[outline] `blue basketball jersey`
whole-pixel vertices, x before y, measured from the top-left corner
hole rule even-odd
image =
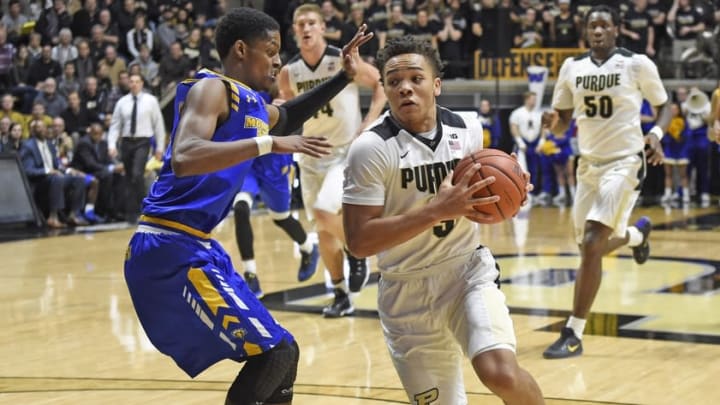
[[[175,103],[175,114],[170,142],[164,157],[164,162],[158,178],[154,183],[143,203],[143,215],[173,221],[206,233],[211,232],[228,213],[236,193],[240,190],[243,180],[252,164],[250,160],[214,173],[183,177],[175,177],[171,166],[171,156],[174,139],[182,108],[188,93],[194,84],[205,78],[218,78],[224,81],[228,88],[230,99],[230,113],[228,118],[216,131],[211,140],[218,142],[226,142],[268,135],[269,131],[268,118],[264,99],[257,92],[237,81],[206,69],[202,69],[191,79],[186,80],[178,85]]]

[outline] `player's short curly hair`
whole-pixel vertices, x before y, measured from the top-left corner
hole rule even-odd
[[[587,27],[588,21],[591,14],[599,12],[603,13],[607,13],[611,15],[611,20],[614,26],[619,27],[620,25],[620,18],[617,10],[609,6],[602,4],[604,5],[597,5],[588,10],[585,15],[583,21],[583,27]]]
[[[280,31],[279,24],[271,17],[261,11],[252,8],[242,7],[232,9],[221,18],[216,28],[215,38],[216,48],[221,59],[224,60],[235,42],[239,40],[242,40],[248,43],[261,38],[268,38],[270,31]]]
[[[381,75],[381,79],[384,79],[384,68],[386,64],[392,57],[403,54],[418,54],[424,56],[433,69],[433,72],[436,77],[442,77],[442,72],[444,65],[437,50],[433,48],[431,42],[427,40],[419,39],[416,37],[408,35],[396,38],[390,40],[383,49],[379,50],[376,57],[375,64]]]

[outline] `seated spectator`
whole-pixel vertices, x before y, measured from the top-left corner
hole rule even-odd
[[[95,66],[96,62],[92,59],[90,52],[90,46],[88,40],[82,39],[77,43],[78,53],[78,58],[74,60],[76,74],[77,78],[80,83],[83,83],[87,77],[95,75]]]
[[[88,225],[86,221],[77,214],[81,208],[85,194],[85,188],[84,179],[61,172],[59,163],[54,146],[47,142],[48,133],[46,125],[42,121],[34,120],[30,122],[31,138],[24,142],[20,150],[20,156],[25,173],[30,183],[37,205],[47,213],[47,225],[51,228],[63,228],[67,226],[60,217],[62,211],[68,223],[72,225]]]
[[[4,143],[8,140],[9,136],[10,127],[12,123],[12,122],[8,117],[4,117],[0,119],[0,143]]]
[[[85,135],[91,122],[99,121],[99,117],[95,113],[91,112],[81,103],[81,99],[79,93],[76,91],[72,91],[68,96],[68,107],[61,115],[64,121],[67,132],[75,139],[77,139]]]
[[[3,140],[0,150],[5,153],[19,153],[23,141],[22,134],[23,128],[21,124],[16,122],[11,122],[9,128],[9,134],[7,139]],[[4,121],[7,118],[3,118]]]
[[[107,94],[99,90],[97,77],[90,76],[85,79],[85,84],[84,88],[81,92],[81,103],[90,113],[97,116],[101,119],[104,117],[104,105],[106,104]]]
[[[163,54],[167,52],[172,44],[178,41],[179,37],[175,28],[175,22],[174,18],[175,14],[171,7],[166,7],[163,11],[160,24],[156,27],[156,33],[158,37],[161,50]]]
[[[97,220],[110,219],[121,219],[121,213],[125,209],[121,206],[122,200],[124,165],[120,162],[116,162],[109,157],[107,141],[103,140],[104,132],[102,125],[97,121],[90,125],[89,135],[81,138],[76,147],[71,167],[93,175],[99,180],[99,188],[96,203],[86,205],[85,217],[93,217]]]
[[[163,57],[160,63],[159,71],[161,88],[164,89],[170,84],[176,83],[186,78],[192,67],[190,62],[186,55],[184,55],[181,43],[176,42],[171,45],[169,53]]]
[[[64,28],[70,28],[72,24],[72,18],[67,10],[65,0],[53,0],[53,6],[43,10],[40,16],[36,22],[34,30],[42,35],[42,44],[56,44],[58,40],[60,30]]]
[[[151,53],[149,48],[143,44],[140,47],[140,53],[137,59],[131,62],[129,66],[139,66],[140,71],[138,71],[148,84],[151,89],[157,89],[160,82],[159,73],[159,65],[151,57]],[[210,67],[205,64],[202,65]]]
[[[219,56],[217,50],[215,49],[214,42],[215,31],[214,26],[208,25],[203,28],[203,33],[200,48],[200,66],[215,70],[222,68]],[[153,81],[151,79],[147,78],[147,80]],[[157,78],[157,82],[159,83],[159,78]]]
[[[4,92],[8,90],[12,87],[12,78],[11,74],[13,59],[15,52],[15,46],[7,41],[7,32],[4,27],[0,26],[0,92]]]
[[[91,30],[91,35],[89,45],[89,54],[95,65],[102,60],[105,55],[105,51],[108,46],[113,45],[113,43],[107,40],[104,33],[102,26],[98,25],[93,26]]]
[[[202,36],[200,28],[195,27],[191,30],[189,36],[184,40],[183,52],[188,58],[193,69],[197,69],[199,65],[200,60],[201,44]]]
[[[31,63],[28,74],[28,85],[31,86],[36,87],[48,78],[52,78],[60,76],[62,73],[62,68],[60,64],[52,59],[52,48],[49,44],[42,47],[42,52],[40,58]]]
[[[66,99],[69,93],[79,91],[81,86],[79,81],[76,75],[75,64],[72,62],[66,62],[64,66],[63,75],[59,79],[57,92]]]
[[[107,75],[111,82],[113,86],[117,85],[120,73],[127,70],[126,64],[123,59],[118,57],[116,47],[112,45],[108,45],[105,49],[105,57],[98,62],[98,69],[101,69],[103,66],[107,68]]]
[[[15,98],[10,94],[4,94],[0,100],[0,119],[8,118],[12,122],[23,124],[25,121],[25,116],[19,112],[14,109]],[[23,132],[23,139],[25,139],[29,136],[29,132]]]
[[[58,62],[61,66],[65,66],[66,63],[74,61],[78,56],[78,50],[72,43],[73,38],[71,30],[68,28],[64,28],[60,30],[58,44],[53,47],[51,54],[52,59]]]
[[[22,35],[21,31],[24,24],[29,21],[28,17],[22,13],[22,7],[19,0],[9,0],[8,5],[8,12],[0,20],[0,24],[5,27],[7,31],[8,39],[11,43],[16,44],[19,42]]]
[[[73,19],[71,28],[73,33],[78,37],[89,38],[91,37],[91,27],[98,19],[99,15],[99,11],[96,0],[84,0],[82,9],[76,11],[73,15]]]
[[[48,130],[48,142],[52,142],[57,151],[58,156],[61,169],[69,167],[73,157],[75,141],[65,128],[65,121],[60,117],[54,117],[52,120],[52,126]]]
[[[29,40],[27,45],[28,51],[30,55],[32,61],[36,60],[40,58],[42,53],[42,36],[36,32],[32,32],[29,37]]]
[[[57,83],[55,79],[51,77],[45,79],[44,83],[40,89],[41,91],[36,97],[34,102],[43,104],[45,108],[46,113],[51,116],[59,116],[67,107],[67,101],[64,96],[63,96],[57,92]]]
[[[30,129],[30,122],[37,120],[42,121],[45,125],[46,129],[52,127],[52,117],[46,114],[45,106],[39,102],[33,102],[32,107],[31,113],[29,116],[25,116],[24,124],[26,127],[29,134],[32,135]]]
[[[27,46],[23,45],[20,45],[15,54],[10,72],[11,87],[27,86],[27,82],[30,65],[32,60],[29,54]]]
[[[140,12],[135,16],[134,27],[127,32],[126,37],[126,41],[129,54],[132,59],[137,59],[140,55],[140,47],[143,45],[147,47],[151,52],[154,44],[154,36],[152,31],[147,27],[145,13]]]
[[[121,42],[120,39],[120,32],[116,23],[112,21],[112,17],[111,13],[108,9],[104,9],[100,11],[98,20],[99,24],[102,29],[104,41],[108,42],[116,46],[119,46]]]

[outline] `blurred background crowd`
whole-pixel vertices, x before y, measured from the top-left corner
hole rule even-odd
[[[228,2],[221,0],[2,0],[0,27],[0,151],[19,154],[36,201],[51,228],[114,221],[136,221],[139,210],[136,192],[139,177],[146,187],[159,167],[158,157],[172,126],[174,86],[201,67],[220,69],[220,62],[213,43],[215,23],[227,7],[246,6],[261,8],[280,22],[283,39],[282,58],[285,62],[297,52],[292,30],[292,13],[299,4],[316,2],[323,10],[328,44],[340,46],[350,39],[360,24],[366,22],[377,36],[360,50],[363,57],[372,62],[377,51],[390,38],[410,34],[431,40],[446,64],[445,79],[474,80],[476,58],[501,58],[518,48],[584,48],[581,26],[583,13],[598,2],[615,6],[621,13],[620,43],[631,51],[646,54],[656,62],[663,78],[689,80],[689,85],[671,88],[676,116],[669,139],[686,144],[687,158],[674,160],[655,174],[644,192],[644,203],[710,205],[718,177],[717,146],[707,136],[711,112],[712,92],[692,87],[692,80],[718,79],[720,60],[717,43],[720,15],[720,0],[552,0],[341,0],[327,1],[265,0]],[[535,126],[531,134],[509,118],[515,107],[527,109],[528,97],[518,96],[515,106],[492,106],[488,96],[467,108],[476,111],[486,126],[487,146],[522,150],[538,185],[535,204],[566,206],[572,203],[573,131],[556,140]],[[138,92],[156,99],[163,124],[139,122],[147,116],[132,118],[134,128],[151,128],[149,149],[143,149],[141,172],[137,173],[137,159],[130,159],[127,148],[115,147],[111,128],[122,133],[122,120],[136,110],[120,111],[123,96],[135,101]],[[656,112],[647,109],[644,120],[651,128]]]

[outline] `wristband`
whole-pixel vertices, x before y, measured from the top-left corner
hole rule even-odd
[[[664,132],[659,126],[655,125],[655,126],[651,128],[648,132],[648,134],[655,134],[658,139],[659,142],[663,137],[664,136]]]
[[[258,151],[258,156],[262,156],[271,152],[273,143],[273,140],[271,136],[263,135],[265,136],[259,136],[254,138],[257,145]]]

